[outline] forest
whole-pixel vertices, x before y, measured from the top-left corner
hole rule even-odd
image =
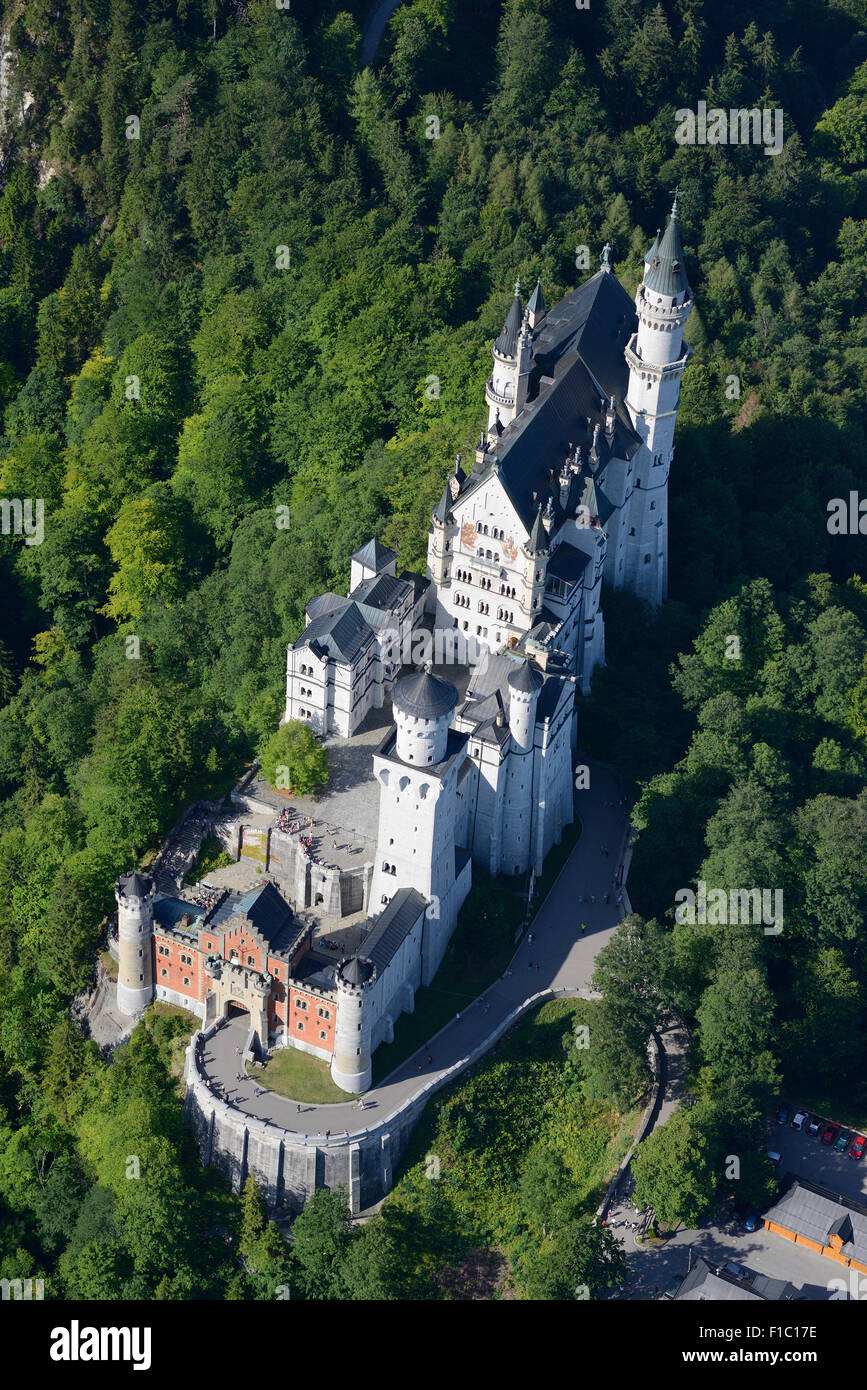
[[[312,594],[348,588],[349,555],[373,533],[423,572],[430,513],[457,450],[469,451],[483,421],[483,385],[517,274],[553,303],[594,269],[606,240],[620,281],[634,293],[643,257],[679,188],[679,219],[694,298],[670,492],[670,600],[653,616],[622,591],[604,595],[608,658],[579,714],[584,749],[615,764],[636,801],[631,917],[601,959],[600,1043],[563,1091],[563,1106],[614,1103],[626,1112],[646,1085],[646,1031],[674,1013],[692,1029],[695,1108],[678,1116],[670,1151],[695,1155],[677,1193],[650,1144],[645,1183],[673,1217],[696,1218],[715,1200],[719,1153],[751,1144],[780,1088],[863,1124],[867,875],[867,580],[863,536],[830,531],[828,505],[867,486],[867,29],[859,0],[600,0],[584,11],[558,0],[410,0],[397,8],[372,67],[360,67],[363,0],[80,0],[5,0],[2,24],[7,65],[0,149],[0,498],[43,500],[44,537],[0,534],[0,1277],[45,1276],[52,1298],[271,1298],[288,1255],[255,1190],[233,1198],[203,1169],[182,1123],[162,1027],[141,1028],[109,1064],[70,1020],[71,999],[90,987],[116,877],[156,846],[189,800],[222,792],[278,725],[287,642],[298,636]],[[296,1239],[287,1278],[301,1297],[366,1297],[395,1246],[387,1212],[351,1241],[356,1273],[328,1282],[347,1237],[344,1209],[328,1193],[298,1219],[312,1254]],[[675,924],[674,893],[699,880],[784,889],[782,936]],[[677,144],[675,111],[698,103],[783,110],[783,149]],[[574,1236],[564,1263],[605,1284],[610,1256],[581,1223],[593,1201],[562,1216]],[[562,1297],[556,1277],[522,1267],[524,1296]],[[401,1297],[442,1297],[434,1269],[404,1279]],[[517,1202],[544,1174],[502,1173]],[[125,1154],[141,1158],[143,1179],[127,1181]],[[505,1241],[500,1217],[473,1238]]]

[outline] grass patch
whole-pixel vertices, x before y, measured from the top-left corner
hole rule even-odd
[[[119,971],[118,964],[111,955],[108,950],[99,950],[98,955],[102,968],[106,976],[113,981],[117,981]]]
[[[492,878],[474,869],[474,883],[459,915],[457,927],[432,985],[418,990],[413,1014],[403,1014],[396,1023],[393,1043],[380,1045],[373,1056],[373,1082],[376,1086],[453,1017],[502,975],[516,949],[515,934],[525,921],[527,902],[527,884],[510,878]],[[544,872],[537,880],[533,912],[534,917],[579,838],[581,826],[576,822],[565,830],[562,842],[548,856]]]
[[[185,876],[183,882],[187,885],[192,885],[207,877],[214,870],[229,866],[235,862],[233,855],[223,849],[219,840],[212,835],[203,840],[198,854],[193,864]]]
[[[248,1071],[251,1079],[284,1097],[301,1102],[316,1104],[342,1103],[353,1098],[353,1094],[343,1090],[334,1084],[327,1063],[295,1048],[291,1047],[277,1050],[263,1068],[255,1067]]]

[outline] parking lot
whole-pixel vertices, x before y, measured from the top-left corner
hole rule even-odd
[[[775,1124],[767,1140],[767,1149],[780,1151],[781,1157],[779,1168],[781,1180],[787,1171],[820,1184],[845,1197],[867,1204],[867,1158],[856,1161],[849,1158],[848,1153],[837,1154],[833,1147],[822,1145],[818,1136],[810,1136],[806,1131],[800,1132],[793,1130],[790,1124],[782,1125]],[[796,1114],[796,1108],[790,1107],[790,1116]]]

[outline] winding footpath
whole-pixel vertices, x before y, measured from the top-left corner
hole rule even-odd
[[[369,66],[383,37],[388,22],[402,0],[381,0],[372,9],[364,25],[362,37],[361,56],[363,66]]]
[[[300,1136],[351,1136],[386,1121],[408,1104],[425,1084],[442,1079],[474,1061],[498,1040],[497,1029],[533,997],[546,992],[588,996],[595,957],[629,909],[627,897],[619,907],[614,882],[628,835],[627,808],[619,804],[621,792],[610,768],[591,762],[588,788],[576,793],[576,808],[582,822],[581,836],[532,923],[532,943],[525,933],[506,972],[417,1052],[365,1095],[363,1113],[354,1101],[325,1105],[299,1104],[266,1090],[256,1098],[253,1088],[261,1083],[248,1078],[238,1084],[237,1074],[244,1067],[235,1049],[243,1049],[250,1023],[243,1015],[205,1039],[199,1074],[216,1085],[215,1093],[232,1096],[237,1110]],[[609,891],[609,904],[602,900]]]

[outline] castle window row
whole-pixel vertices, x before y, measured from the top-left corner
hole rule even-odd
[[[513,612],[501,608],[497,610],[497,618],[502,621],[511,623],[514,621],[513,616]]]
[[[492,561],[499,564],[500,557],[498,552],[492,553],[490,549],[486,549],[483,547],[478,547],[477,552],[477,557],[489,560],[494,560]]]
[[[390,865],[386,862],[383,862],[383,872],[392,876],[396,876],[397,871],[396,866]]]
[[[504,540],[505,536],[504,531],[495,527],[490,527],[490,534],[492,538]],[[489,535],[489,530],[487,524],[482,524],[478,529],[480,534]]]

